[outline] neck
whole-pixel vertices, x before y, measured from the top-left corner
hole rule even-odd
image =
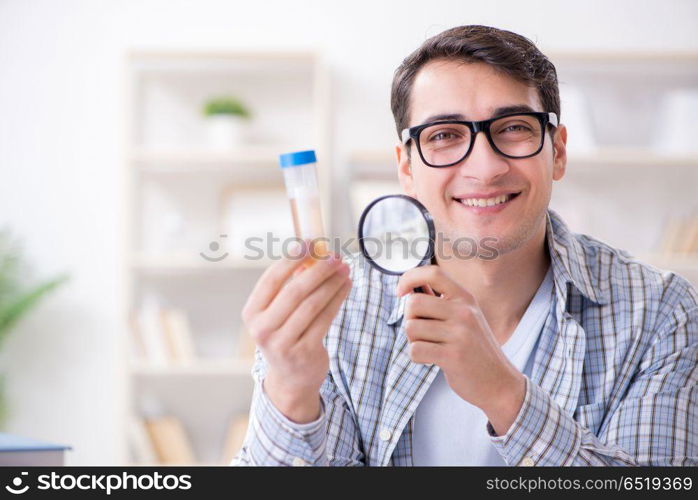
[[[550,265],[550,258],[545,240],[546,227],[545,219],[532,238],[515,250],[499,256],[491,261],[478,258],[463,260],[451,258],[437,263],[462,286],[474,296],[500,346],[507,341],[515,329],[543,280]]]

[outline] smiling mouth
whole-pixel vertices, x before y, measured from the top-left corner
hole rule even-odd
[[[510,193],[505,195],[501,195],[497,197],[486,199],[464,198],[453,198],[453,200],[458,202],[466,206],[471,207],[489,207],[504,204],[512,200],[522,193],[520,191],[515,193]]]

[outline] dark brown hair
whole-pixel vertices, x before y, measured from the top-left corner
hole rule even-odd
[[[397,129],[398,137],[404,128],[408,128],[411,89],[416,75],[425,64],[434,59],[447,59],[465,62],[483,62],[509,76],[537,89],[545,112],[554,112],[560,117],[560,101],[556,69],[546,56],[528,39],[516,33],[491,27],[478,25],[467,25],[449,29],[428,39],[415,51],[407,57],[395,71],[391,93],[391,107]]]

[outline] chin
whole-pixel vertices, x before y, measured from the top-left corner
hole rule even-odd
[[[463,220],[453,221],[441,231],[437,226],[437,233],[445,236],[448,240],[448,244],[462,255],[477,255],[487,260],[492,260],[494,256],[502,256],[520,248],[536,234],[540,217],[534,218],[518,218],[513,222],[496,220],[477,225],[468,230],[468,222]],[[477,252],[472,251],[477,244]],[[458,246],[457,250],[454,246]]]

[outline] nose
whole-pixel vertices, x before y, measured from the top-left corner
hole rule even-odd
[[[480,132],[475,137],[474,143],[470,152],[466,158],[458,165],[459,174],[465,177],[477,179],[484,185],[491,184],[500,177],[508,172],[510,168],[506,158],[495,152],[488,141],[484,132]]]

